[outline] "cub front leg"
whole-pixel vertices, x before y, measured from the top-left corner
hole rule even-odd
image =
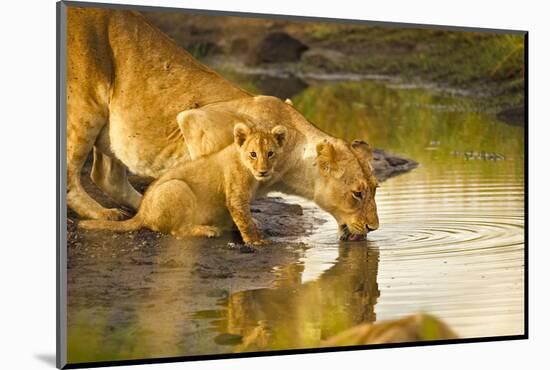
[[[258,245],[263,245],[268,243],[264,240],[263,241],[261,234],[253,220],[250,210],[249,201],[250,199],[236,195],[227,197],[227,207],[232,218],[235,224],[239,230],[244,242],[247,244]]]
[[[218,227],[209,225],[185,225],[176,230],[172,231],[171,234],[178,239],[191,236],[194,237],[199,237],[216,238],[221,236],[222,232]]]
[[[190,230],[191,235],[201,237],[213,238],[220,237],[222,233],[221,231],[218,227],[209,225],[194,225]]]

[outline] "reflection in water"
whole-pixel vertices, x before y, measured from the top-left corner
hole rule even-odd
[[[69,362],[176,356],[274,349],[317,347],[325,340],[358,324],[400,319],[419,312],[430,313],[443,320],[460,337],[481,337],[522,334],[524,319],[524,139],[522,129],[501,123],[490,115],[480,113],[469,99],[433,95],[423,90],[387,88],[367,81],[312,85],[293,98],[295,106],[326,132],[350,140],[357,138],[366,139],[374,145],[415,159],[422,165],[411,173],[388,180],[378,189],[377,198],[381,227],[363,243],[338,243],[336,222],[309,202],[289,197],[290,202],[301,202],[305,213],[326,221],[313,234],[300,240],[304,245],[287,243],[271,246],[256,254],[242,254],[210,241],[176,241],[169,237],[160,237],[153,247],[139,247],[140,234],[117,235],[88,233],[69,246],[69,347]],[[472,159],[455,153],[498,153],[499,161],[483,155]]]
[[[237,333],[243,337],[243,344],[236,348],[237,351],[318,347],[323,340],[357,324],[376,321],[374,309],[379,293],[376,278],[378,267],[378,251],[365,242],[352,245],[339,245],[338,250],[339,256],[336,263],[317,280],[302,284],[301,275],[304,267],[300,264],[292,265],[285,268],[281,278],[274,288],[245,291],[233,294],[228,298],[226,322],[220,322],[219,330],[225,330],[230,333]]]

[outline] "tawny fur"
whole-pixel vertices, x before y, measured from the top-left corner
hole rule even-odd
[[[168,171],[150,186],[145,194],[138,212],[132,219],[126,221],[86,220],[80,222],[79,226],[86,229],[103,229],[115,231],[125,231],[136,230],[144,227],[179,237],[190,236],[218,237],[223,229],[231,227],[231,219],[239,230],[244,241],[253,244],[263,244],[262,238],[251,216],[249,204],[257,188],[259,182],[268,180],[273,174],[273,169],[282,152],[287,130],[281,126],[275,127],[271,133],[253,132],[245,125],[240,123],[234,129],[235,143],[216,153],[181,165]]]
[[[137,209],[142,196],[127,182],[126,168],[137,174],[157,178],[169,169],[192,160],[221,150],[231,143],[233,128],[237,122],[245,122],[254,129],[270,130],[279,124],[289,129],[284,161],[279,161],[271,179],[261,184],[260,191],[277,190],[311,199],[334,216],[340,225],[352,225],[355,233],[364,233],[379,226],[374,197],[376,181],[363,150],[323,133],[310,123],[290,104],[273,97],[252,95],[237,87],[197,61],[137,13],[127,11],[70,7],[68,11],[67,94],[67,195],[68,205],[83,218],[117,220],[124,216],[118,209],[105,209],[85,192],[80,181],[81,169],[89,153],[94,152],[92,179],[104,192],[117,202]],[[364,197],[360,200],[351,199],[353,191],[363,187]],[[204,167],[201,172],[207,179],[211,170]],[[322,168],[315,165],[319,161],[332,164]],[[322,143],[328,150],[317,147]]]

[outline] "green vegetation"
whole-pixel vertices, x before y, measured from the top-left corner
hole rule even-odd
[[[244,62],[258,51],[257,44],[268,34],[274,32],[285,32],[306,44],[311,50],[292,68],[303,72],[376,74],[397,77],[405,82],[434,84],[440,87],[463,90],[470,93],[495,111],[524,105],[524,36],[484,32],[449,31],[391,26],[374,26],[363,24],[348,24],[313,22],[297,22],[282,20],[268,22],[251,18],[200,16],[196,15],[147,12],[144,16],[197,58],[208,64],[208,58],[216,57],[222,61],[230,57]],[[265,67],[276,69],[281,67],[273,64]],[[237,42],[242,46],[238,48],[231,47]]]
[[[507,157],[520,159],[516,163],[521,166],[524,147],[523,128],[503,124],[484,112],[475,99],[444,96],[430,93],[422,89],[411,89],[389,88],[380,83],[365,81],[325,84],[309,88],[293,98],[294,106],[319,128],[334,136],[342,138],[350,142],[355,139],[364,139],[375,146],[399,153],[424,163],[436,158],[444,163],[457,158],[453,152],[497,152]],[[448,169],[445,164],[441,170]]]
[[[318,23],[311,23],[305,28],[304,36],[309,42],[324,48],[340,50],[347,56],[328,67],[336,70],[393,75],[414,81],[433,82],[447,87],[465,89],[489,97],[495,106],[517,106],[523,104],[524,73],[524,35],[510,35],[490,33],[412,29],[400,29],[385,27],[375,27],[360,25],[342,25]]]

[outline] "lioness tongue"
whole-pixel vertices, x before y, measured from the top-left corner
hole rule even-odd
[[[351,233],[350,232],[347,227],[344,227],[343,231],[340,237],[340,238],[341,241],[345,241],[350,240]]]
[[[349,240],[354,241],[360,241],[365,240],[365,235],[357,234],[352,234],[349,236]]]

